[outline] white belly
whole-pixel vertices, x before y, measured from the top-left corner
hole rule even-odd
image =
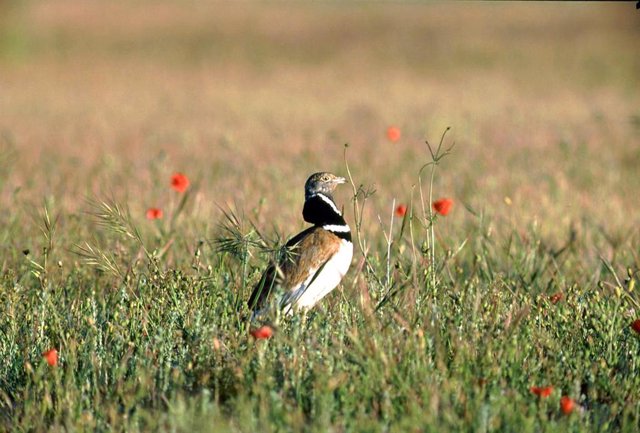
[[[288,295],[285,308],[285,312],[292,313],[292,304],[294,309],[309,309],[312,307],[336,287],[347,272],[351,263],[353,252],[353,244],[343,239],[342,244],[336,254],[330,259],[325,264],[318,273],[318,269],[314,269],[310,270],[308,278]]]

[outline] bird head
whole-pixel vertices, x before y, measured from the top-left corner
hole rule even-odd
[[[321,193],[330,197],[337,186],[337,185],[345,183],[345,178],[337,176],[327,172],[319,172],[311,175],[307,180],[305,184],[305,199],[306,199],[315,194]]]

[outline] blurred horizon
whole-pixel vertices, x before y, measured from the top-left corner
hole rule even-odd
[[[638,137],[640,127],[639,56],[640,18],[634,4],[544,3],[314,3],[96,2],[3,2],[0,35],[1,129],[3,158],[2,204],[50,195],[57,196],[62,208],[77,209],[83,197],[110,189],[140,198],[172,171],[186,172],[201,185],[202,199],[251,207],[267,196],[267,213],[277,211],[276,199],[297,210],[286,217],[296,219],[302,184],[308,173],[320,170],[344,171],[343,144],[350,143],[349,158],[358,182],[375,185],[380,193],[374,199],[377,213],[395,198],[406,202],[420,166],[426,162],[425,138],[436,143],[447,125],[457,146],[437,181],[439,190],[477,209],[491,202],[493,208],[507,196],[525,216],[559,219],[566,214],[573,219],[588,212],[604,219],[599,203],[607,199],[612,220],[626,222],[632,207],[627,198],[640,187]],[[393,124],[402,130],[402,141],[392,145],[386,141],[384,130]],[[566,208],[552,206],[559,200]]]

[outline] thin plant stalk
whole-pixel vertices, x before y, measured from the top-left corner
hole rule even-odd
[[[349,166],[347,158],[347,151],[348,145],[345,145],[344,154],[345,167],[347,172],[348,179],[352,188],[353,199],[354,222],[357,241],[360,250],[366,261],[366,246],[361,236],[362,214],[359,208],[359,199],[358,201],[359,191],[355,185]]]
[[[434,162],[431,167],[431,177],[429,187],[429,214],[430,228],[429,226],[431,242],[430,240],[431,248],[430,250],[431,256],[430,260],[431,268],[432,286],[435,287],[435,267],[436,269],[435,260],[435,234],[433,214],[433,186],[434,182],[437,163]]]
[[[428,224],[427,245],[428,256],[430,263],[431,284],[434,289],[436,285],[436,274],[435,235],[435,231],[434,222],[435,218],[432,207],[433,199],[433,187],[435,179],[435,174],[436,168],[442,159],[450,153],[455,144],[453,144],[447,149],[443,151],[442,148],[445,136],[451,127],[447,127],[442,135],[435,153],[429,142],[426,141],[427,148],[431,157],[431,161],[422,166],[418,173],[419,181],[421,202],[423,213],[423,217]],[[428,217],[427,216],[424,201],[421,176],[423,170],[430,166],[431,168],[428,197],[429,208]]]
[[[348,164],[347,153],[348,144],[345,144],[344,155],[345,168],[349,182],[352,188],[353,198],[353,207],[354,219],[355,233],[358,247],[364,259],[368,273],[373,276],[381,287],[384,285],[375,272],[368,258],[368,248],[361,232],[364,209],[367,198],[376,191],[364,190],[360,187],[356,187],[353,177]],[[359,196],[361,191],[363,191],[363,200],[360,205]]]
[[[392,202],[390,224],[389,229],[389,233],[387,234],[384,229],[383,223],[379,215],[378,219],[384,235],[387,246],[386,259],[386,289],[389,290],[391,286],[391,280],[390,276],[391,272],[391,246],[393,242],[392,234],[393,230],[394,212],[396,200],[395,201],[395,197]]]
[[[392,203],[389,233],[387,240],[387,272],[386,276],[387,286],[390,287],[391,262],[391,252],[392,236],[393,230],[394,212],[396,200],[394,198]]]
[[[417,256],[415,242],[413,223],[413,201],[415,189],[415,185],[413,185],[411,191],[411,196],[409,210],[409,230],[411,243],[413,264],[413,275],[414,283],[416,282],[417,270]]]

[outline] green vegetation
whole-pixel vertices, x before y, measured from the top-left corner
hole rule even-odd
[[[170,431],[253,432],[636,431],[640,422],[640,335],[630,325],[640,317],[640,221],[635,197],[640,186],[639,14],[629,5],[550,4],[314,5],[181,4],[165,1],[152,3],[48,2],[4,4],[0,53],[0,325],[0,431]],[[335,195],[356,235],[353,265],[343,284],[307,315],[280,321],[273,338],[258,341],[250,335],[245,302],[274,248],[304,226],[301,215],[304,180],[315,170],[329,170],[353,180]],[[431,213],[432,200],[452,197],[454,206],[446,216]],[[191,181],[184,193],[171,188],[170,177],[180,171]],[[59,353],[54,367],[41,354],[54,347]],[[576,402],[570,414],[561,410],[562,395]],[[392,124],[402,135],[394,143],[384,134]],[[536,396],[531,387],[553,387],[549,396]],[[144,217],[151,207],[163,211],[159,220]],[[435,153],[440,136],[448,125],[440,155]]]

